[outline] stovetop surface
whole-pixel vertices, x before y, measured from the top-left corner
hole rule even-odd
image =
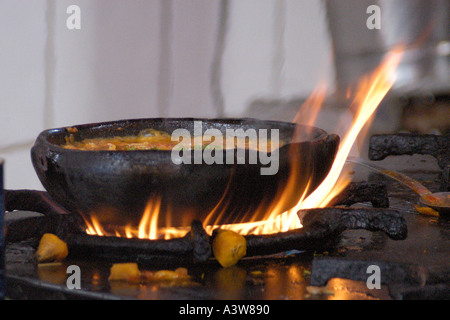
[[[34,259],[34,247],[26,242],[7,245],[6,260],[7,294],[12,299],[99,299],[218,300],[226,299],[241,300],[301,300],[305,299],[322,300],[342,299],[357,300],[419,298],[449,298],[450,242],[450,223],[448,219],[418,214],[413,204],[418,204],[419,197],[409,189],[390,179],[362,168],[355,168],[354,181],[384,181],[387,186],[391,208],[399,210],[407,222],[408,234],[406,240],[392,240],[385,233],[362,230],[349,230],[342,233],[336,246],[322,252],[292,251],[269,256],[244,258],[235,266],[223,269],[214,259],[202,265],[185,265],[193,279],[188,284],[173,286],[167,283],[146,283],[108,282],[111,262],[85,259],[38,266]],[[389,169],[398,170],[421,182],[432,191],[438,191],[440,181],[439,171],[434,159],[426,156],[402,156],[376,163]],[[390,267],[381,269],[396,274],[399,270],[405,281],[383,283],[380,289],[369,289],[361,275],[353,277],[355,270],[354,262],[362,261],[377,264],[389,263]],[[81,273],[81,289],[68,289],[66,282],[68,277],[67,268],[70,264],[79,266]],[[310,290],[315,272],[330,272],[330,280],[316,292]],[[167,265],[163,260],[139,266],[143,270],[174,269],[182,265]],[[340,262],[348,263],[342,270],[326,271],[325,265]],[[14,219],[28,213],[15,212],[7,214],[7,219]],[[362,203],[358,206],[367,206],[371,204]],[[315,271],[314,264],[318,266]]]

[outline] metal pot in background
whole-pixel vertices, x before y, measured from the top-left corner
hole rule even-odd
[[[336,86],[338,93],[344,94],[349,86],[353,86],[363,75],[372,70],[379,64],[386,52],[399,44],[405,45],[406,49],[401,63],[398,68],[397,80],[393,90],[402,93],[428,93],[437,94],[450,92],[449,64],[450,58],[450,33],[449,28],[450,0],[341,0],[339,1],[326,1],[326,5],[328,25],[334,49],[336,80]],[[367,20],[376,12],[367,8],[374,5],[379,9],[380,24],[378,28],[368,28]]]

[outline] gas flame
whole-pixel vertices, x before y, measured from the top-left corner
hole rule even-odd
[[[260,216],[259,213],[264,212],[264,219],[242,223],[220,224],[220,228],[233,230],[242,234],[267,234],[286,231],[303,227],[296,213],[301,209],[326,207],[329,202],[344,189],[351,180],[343,171],[343,167],[356,140],[366,125],[368,125],[377,108],[394,83],[395,71],[401,59],[403,49],[397,48],[390,52],[376,69],[361,80],[356,89],[356,93],[350,107],[353,113],[354,118],[350,127],[342,140],[332,166],[329,173],[319,186],[310,193],[310,180],[307,185],[305,191],[301,194],[293,207],[286,211],[280,212],[287,200],[287,190],[294,190],[297,174],[291,174],[284,190],[280,190],[271,204],[263,203],[254,212],[249,212],[248,216]],[[189,227],[172,227],[158,228],[158,221],[161,211],[161,197],[152,197],[148,202],[137,230],[134,230],[128,225],[123,232],[115,231],[115,236],[129,237],[135,237],[143,239],[168,239],[183,236],[189,231]],[[304,103],[292,122],[300,124],[301,119],[307,121],[301,124],[313,126],[322,106],[326,96],[326,89],[325,85],[320,85]],[[214,228],[219,227],[218,222],[232,205],[226,196],[230,192],[231,181],[230,181],[221,200],[213,209],[203,223],[205,230],[210,234]],[[90,221],[86,221],[88,234],[109,235],[92,215]],[[294,163],[290,165],[292,170],[299,170]],[[164,212],[166,219],[171,214]]]
[[[95,235],[104,236],[106,233],[103,228],[101,224],[102,223],[99,223],[95,216],[92,216],[90,220],[89,222],[89,220],[85,218],[85,223],[87,228],[86,228],[85,232],[90,235]]]
[[[355,98],[351,106],[352,110],[356,110],[354,119],[351,127],[343,140],[329,174],[317,189],[303,201],[299,205],[298,209],[318,207],[325,207],[351,180],[347,178],[344,183],[337,183],[347,158],[353,145],[362,129],[369,121],[377,108],[394,83],[395,70],[400,61],[402,54],[402,49],[396,49],[390,52],[381,64],[373,73],[363,78],[359,84]]]

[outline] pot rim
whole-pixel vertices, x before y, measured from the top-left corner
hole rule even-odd
[[[310,139],[305,138],[299,141],[289,141],[279,147],[279,149],[292,144],[307,142],[312,143],[329,138],[331,134],[320,128],[298,124],[290,122],[274,120],[263,120],[255,118],[210,118],[180,117],[158,117],[156,118],[138,118],[99,122],[87,123],[56,128],[46,129],[39,134],[35,142],[34,146],[41,144],[54,151],[69,153],[93,153],[97,154],[116,153],[171,153],[171,150],[86,150],[68,149],[61,146],[61,144],[49,141],[49,138],[59,135],[67,135],[76,133],[82,130],[88,130],[112,127],[115,131],[120,132],[119,128],[123,125],[142,122],[157,122],[161,121],[176,122],[201,121],[207,123],[232,124],[259,123],[269,125],[280,126],[281,129],[292,127],[293,133],[296,127],[306,131],[308,129],[312,133]],[[70,132],[74,129],[78,130],[75,132]],[[126,128],[123,132],[127,132]]]

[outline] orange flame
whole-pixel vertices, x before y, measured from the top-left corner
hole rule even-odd
[[[399,48],[389,53],[379,67],[371,74],[362,79],[358,87],[356,96],[351,106],[356,112],[354,120],[350,129],[343,140],[329,174],[317,189],[306,199],[299,204],[298,209],[301,209],[326,206],[346,185],[350,181],[347,177],[343,183],[337,183],[347,158],[354,143],[362,129],[368,122],[383,99],[394,83],[394,72],[401,59],[402,52]]]
[[[302,227],[296,212],[301,209],[324,207],[338,194],[342,191],[351,180],[342,171],[353,145],[363,129],[369,122],[378,106],[393,85],[395,72],[401,58],[403,50],[395,49],[389,53],[382,62],[373,72],[362,79],[358,85],[354,99],[350,106],[354,116],[353,122],[341,143],[334,162],[328,175],[318,187],[310,194],[309,190],[311,179],[307,184],[306,189],[299,197],[294,206],[285,212],[280,212],[287,200],[287,190],[294,190],[297,174],[291,174],[284,190],[280,190],[273,202],[269,204],[263,202],[254,212],[248,212],[250,222],[226,224],[221,224],[220,228],[233,230],[242,234],[266,234],[286,231]],[[162,228],[157,227],[161,209],[161,197],[154,197],[148,202],[137,230],[131,229],[128,225],[123,233],[115,232],[115,236],[135,237],[145,239],[157,239],[163,237],[167,239],[183,236],[190,228],[174,228],[170,227]],[[324,85],[320,85],[306,101],[302,106],[293,121],[297,123],[305,119],[304,125],[313,126],[326,96],[326,89]],[[221,216],[225,214],[232,204],[227,197],[230,191],[231,181],[230,181],[222,198],[204,221],[204,228],[209,233],[216,228]],[[91,217],[91,222],[86,221],[88,234],[108,235],[96,219]],[[251,216],[260,217],[263,211],[264,220],[252,221]],[[171,214],[165,211],[164,215],[167,220]],[[291,170],[299,170],[293,162]]]
[[[320,83],[310,96],[304,103],[300,108],[293,120],[294,123],[301,124],[309,126],[313,126],[316,122],[318,116],[324,101],[325,101],[327,88],[325,83]]]
[[[90,235],[95,235],[104,236],[106,233],[103,228],[102,226],[95,217],[96,216],[92,216],[89,222],[86,218],[85,221],[87,227],[86,232],[86,233]]]

